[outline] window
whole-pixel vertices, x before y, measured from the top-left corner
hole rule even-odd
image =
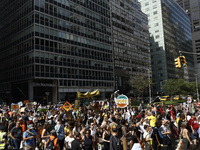
[[[144,4],[146,5],[145,6],[149,5],[149,2],[148,2]]]
[[[155,22],[154,27],[156,27],[160,24],[156,23]]]
[[[156,11],[152,13],[155,14],[153,15],[157,14],[157,11]]]
[[[154,4],[153,9],[157,8],[157,5],[155,5]]]

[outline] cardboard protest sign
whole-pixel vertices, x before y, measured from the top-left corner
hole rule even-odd
[[[100,107],[98,102],[97,101],[93,107],[93,108],[96,113],[99,109],[99,107]]]
[[[19,102],[18,103],[19,106],[23,106],[23,102],[21,101]]]
[[[46,113],[47,111],[47,109],[43,108],[39,108],[39,112],[43,112]]]
[[[190,97],[187,98],[187,103],[191,103],[192,102],[192,98]]]
[[[17,110],[19,107],[19,105],[17,104],[11,104],[11,109],[13,110]]]
[[[74,105],[75,111],[79,110],[80,104],[80,100],[75,100],[75,107]]]
[[[26,112],[26,107],[22,107],[20,110],[20,112]]]
[[[29,100],[26,100],[22,103],[26,104],[29,103]]]
[[[63,106],[63,108],[67,111],[69,111],[71,108],[72,106],[67,100]]]
[[[129,100],[127,96],[125,95],[119,95],[115,101],[116,105],[121,108],[123,108],[127,107],[128,103],[129,105]]]

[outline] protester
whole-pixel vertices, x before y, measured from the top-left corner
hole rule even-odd
[[[35,130],[32,129],[34,129],[33,124],[29,124],[31,125],[28,125],[28,130],[23,133],[24,148],[24,150],[35,150],[35,147],[36,143],[35,142],[36,134]]]
[[[7,106],[0,108],[0,125],[4,125],[5,129],[1,133],[7,132],[10,136],[6,139],[4,135],[2,140],[0,137],[2,147],[7,146],[12,149],[20,149],[20,147],[26,149],[33,149],[37,147],[42,150],[45,149],[51,149],[52,145],[56,149],[65,149],[69,150],[76,149],[106,150],[119,148],[121,150],[135,150],[143,149],[150,150],[153,148],[154,150],[161,149],[175,149],[174,145],[181,145],[177,143],[176,137],[180,135],[180,143],[189,149],[195,145],[198,147],[198,140],[200,133],[199,125],[200,113],[200,107],[194,102],[191,104],[187,104],[174,106],[153,104],[143,105],[142,103],[140,108],[128,106],[124,108],[119,108],[112,99],[111,101],[105,101],[104,105],[100,101],[98,107],[92,103],[87,104],[89,105],[82,104],[77,107],[73,105],[71,109],[67,111],[62,105],[44,105],[38,104],[34,105],[30,103],[22,106],[17,110],[13,110]],[[32,132],[34,136],[28,135],[27,132]],[[187,105],[188,112],[185,111],[185,105]],[[186,123],[186,127],[182,126]],[[187,144],[192,141],[194,143]],[[7,142],[9,138],[9,145]],[[100,110],[96,110],[97,107]]]
[[[10,133],[10,135],[11,139],[12,137],[11,144],[14,148],[12,149],[16,150],[19,150],[20,149],[20,145],[22,137],[23,132],[22,131],[22,127],[20,127],[20,122],[17,122],[15,128],[14,126]]]

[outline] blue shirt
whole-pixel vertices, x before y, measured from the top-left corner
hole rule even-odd
[[[28,138],[32,136],[35,136],[36,134],[35,130],[31,130],[31,131],[28,130],[23,133],[23,138],[26,137],[24,138]],[[25,140],[25,145],[31,145],[35,144],[35,139],[33,138],[31,139]]]
[[[58,140],[63,140],[65,137],[64,126],[62,123],[60,128],[59,130],[59,125],[58,123],[55,127],[55,129],[57,136]]]

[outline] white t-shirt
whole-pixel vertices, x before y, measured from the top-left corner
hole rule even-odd
[[[68,135],[65,139],[65,144],[67,145],[67,149],[71,149],[71,144],[74,139],[73,136],[71,139]]]
[[[151,137],[148,131],[147,133],[146,130],[143,135],[143,138],[148,139]],[[149,144],[150,144],[150,141],[146,142]]]

